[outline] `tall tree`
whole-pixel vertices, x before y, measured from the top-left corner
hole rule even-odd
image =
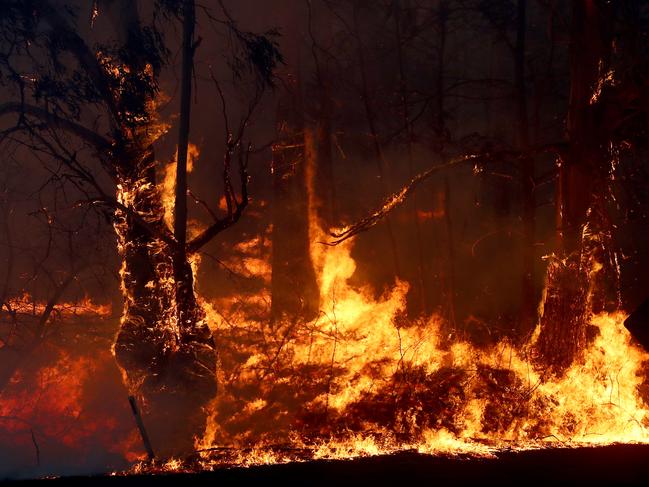
[[[522,285],[521,330],[530,331],[535,323],[536,319],[535,260],[535,233],[536,221],[535,180],[535,168],[533,156],[530,152],[529,123],[527,100],[526,77],[526,58],[527,2],[523,0],[517,0],[516,29],[516,39],[514,49],[514,69],[517,133],[517,144],[521,153],[519,170],[521,183],[523,228],[522,269]]]
[[[214,396],[216,385],[216,361],[213,338],[195,294],[190,260],[205,244],[238,220],[247,204],[247,149],[242,146],[243,128],[232,135],[224,160],[224,188],[228,205],[224,217],[210,211],[214,220],[192,238],[186,238],[186,163],[189,126],[194,38],[195,9],[193,0],[153,1],[153,19],[144,23],[138,14],[138,2],[119,0],[97,2],[92,19],[106,11],[113,20],[115,36],[98,45],[83,37],[73,5],[63,9],[48,0],[2,1],[2,54],[1,59],[2,81],[16,98],[0,106],[0,115],[18,114],[15,126],[6,129],[13,134],[22,133],[35,148],[48,147],[57,171],[86,197],[85,203],[102,207],[113,220],[122,262],[121,277],[124,308],[114,352],[131,392],[142,398],[155,447],[162,455],[186,452],[193,447],[193,437],[201,432],[205,419],[202,407]],[[165,130],[157,120],[156,105],[160,72],[170,64],[161,21],[179,19],[183,26],[181,109],[176,177],[175,222],[172,229],[164,221],[163,194],[156,176],[157,163],[152,144]],[[239,43],[242,60],[258,75],[259,90],[269,85],[273,67],[280,57],[274,43],[267,38],[238,30],[233,20],[226,15],[224,22]],[[232,156],[240,152],[238,172],[242,184],[236,197],[230,178]],[[60,142],[60,133],[80,141],[86,147],[84,155]],[[111,182],[107,185],[96,174],[98,161]]]

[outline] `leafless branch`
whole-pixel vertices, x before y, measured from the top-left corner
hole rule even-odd
[[[441,165],[435,166],[423,172],[412,178],[410,182],[397,192],[389,196],[380,207],[361,220],[336,232],[331,232],[331,236],[335,239],[329,242],[319,242],[326,245],[335,246],[356,235],[371,228],[388,215],[393,210],[404,202],[413,191],[424,181],[439,172],[453,167],[462,165],[468,162],[489,158],[489,154],[467,154],[459,157]]]
[[[53,126],[69,132],[79,137],[85,141],[93,145],[97,150],[102,151],[108,150],[111,146],[111,142],[107,139],[93,131],[71,120],[63,118],[53,114],[42,108],[35,106],[17,102],[9,102],[0,105],[0,116],[11,113],[17,113],[22,117],[25,115],[31,115]]]

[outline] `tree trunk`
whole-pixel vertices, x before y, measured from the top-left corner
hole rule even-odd
[[[570,97],[567,121],[568,149],[559,163],[559,179],[555,199],[557,223],[558,257],[548,265],[546,291],[540,333],[537,343],[541,363],[550,366],[557,374],[563,371],[579,358],[586,343],[586,330],[590,313],[589,292],[592,256],[583,237],[593,199],[592,195],[603,179],[603,171],[607,157],[606,148],[609,135],[604,130],[600,119],[597,115],[598,106],[595,90],[603,68],[607,64],[611,48],[610,37],[604,28],[607,17],[604,6],[598,0],[586,0],[573,2],[570,71],[571,76]]]
[[[391,193],[386,173],[387,172],[386,163],[383,152],[383,148],[380,140],[376,123],[377,119],[374,109],[368,83],[367,72],[364,49],[361,39],[361,31],[359,26],[358,17],[359,5],[354,2],[353,9],[353,15],[354,37],[356,41],[356,45],[361,81],[361,96],[363,103],[364,110],[370,134],[372,147],[374,152],[379,178],[382,185],[383,194],[389,194]],[[391,217],[389,214],[385,216],[387,234],[391,249],[395,276],[400,276],[400,262],[398,248]]]
[[[396,0],[394,17],[397,49],[397,59],[399,75],[399,89],[401,101],[402,121],[405,128],[409,179],[415,177],[414,168],[413,145],[414,134],[410,115],[409,98],[407,88],[407,82],[405,70],[406,58],[403,46],[402,19],[402,8],[400,2]],[[417,193],[412,196],[409,207],[415,230],[415,241],[417,252],[417,279],[418,285],[416,291],[418,295],[419,309],[420,314],[429,314],[431,310],[428,300],[429,292],[428,280],[424,268],[424,252],[421,227],[419,219]]]
[[[125,304],[120,329],[113,349],[131,394],[138,397],[154,449],[160,456],[185,455],[193,451],[194,437],[203,433],[206,417],[203,407],[216,395],[216,356],[213,338],[204,313],[195,296],[193,273],[186,250],[187,194],[187,151],[189,132],[195,13],[193,0],[183,0],[183,37],[179,137],[176,173],[174,211],[174,238],[164,242],[159,236],[168,233],[163,220],[164,212],[155,179],[155,157],[151,146],[135,137],[118,162],[118,200],[132,212],[117,211],[115,226],[122,261],[122,290]]]
[[[290,32],[287,36],[290,42],[285,52],[287,61],[294,67],[294,71],[287,76],[286,91],[280,98],[277,109],[277,141],[273,148],[272,175],[273,193],[272,216],[272,276],[271,287],[272,295],[271,312],[273,319],[314,319],[319,309],[319,292],[310,252],[309,231],[309,219],[305,153],[305,126],[303,114],[302,93],[300,74],[297,32]]]
[[[535,263],[535,251],[534,247],[535,235],[535,210],[536,206],[534,188],[534,159],[528,154],[529,148],[529,126],[525,74],[526,16],[526,0],[518,0],[517,9],[517,33],[514,54],[515,88],[515,94],[517,114],[517,132],[518,145],[523,155],[520,161],[520,172],[522,196],[523,222],[522,278],[521,286],[522,298],[520,331],[525,335],[531,330],[536,320]]]
[[[307,91],[305,113],[309,114],[309,121],[305,123],[305,156],[308,162],[312,162],[313,185],[311,197],[312,210],[320,225],[325,231],[339,224],[337,212],[336,193],[334,174],[333,133],[333,124],[334,102],[332,98],[332,79],[329,65],[331,61],[322,58],[316,35],[321,32],[320,36],[324,45],[330,45],[332,41],[332,27],[333,17],[328,7],[309,4],[309,33],[311,37],[312,47],[311,51],[315,69],[315,82]],[[313,23],[314,18],[319,20]]]
[[[434,123],[437,134],[437,148],[441,166],[447,161],[445,152],[448,135],[445,112],[445,61],[447,42],[447,24],[449,13],[449,6],[445,0],[439,3],[437,11],[438,19],[438,32],[436,84],[437,100],[436,115]],[[457,325],[456,320],[455,254],[455,248],[453,228],[451,213],[451,195],[448,177],[444,177],[443,202],[444,220],[447,248],[447,265],[444,271],[445,278],[443,311],[450,331],[455,331]]]

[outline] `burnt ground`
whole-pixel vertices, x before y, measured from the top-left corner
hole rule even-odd
[[[4,486],[25,487],[29,485],[51,487],[85,485],[114,487],[151,485],[168,486],[293,485],[339,487],[344,485],[365,486],[390,485],[437,485],[441,486],[530,485],[560,486],[565,485],[614,486],[649,486],[649,445],[613,445],[604,447],[565,449],[549,449],[523,452],[505,451],[490,459],[422,455],[411,452],[349,460],[319,461],[241,468],[234,468],[189,474],[114,476],[93,476],[7,482]]]

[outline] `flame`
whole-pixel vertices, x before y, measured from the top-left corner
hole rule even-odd
[[[597,445],[615,443],[648,443],[649,408],[639,393],[647,384],[645,370],[649,355],[635,346],[623,325],[625,313],[600,313],[590,318],[594,338],[589,342],[582,359],[559,377],[550,374],[532,360],[537,331],[522,346],[505,339],[494,345],[480,347],[459,338],[449,343],[443,318],[437,315],[416,319],[406,318],[407,283],[396,279],[392,287],[379,293],[369,285],[351,284],[357,266],[352,256],[353,238],[333,247],[320,244],[330,237],[317,215],[312,171],[307,166],[310,254],[320,292],[318,316],[312,320],[270,320],[269,315],[271,273],[270,258],[270,229],[233,247],[233,256],[220,262],[227,271],[255,281],[257,287],[210,300],[199,298],[219,345],[219,393],[211,403],[209,421],[194,445],[201,455],[191,464],[172,458],[160,464],[137,464],[133,471],[173,471],[229,465],[252,465],[327,458],[347,458],[390,453],[406,449],[431,454],[466,454],[489,456],[502,449],[528,449],[555,446]],[[148,192],[159,196],[166,226],[173,226],[174,166],[170,164],[164,169],[164,184],[159,194],[145,178],[117,188],[119,202],[130,209]],[[70,366],[64,357],[51,369],[41,371],[43,379],[72,369],[65,381],[71,389],[54,401],[68,416],[78,414],[79,388],[92,371],[92,365],[81,360]],[[169,312],[158,325],[170,336],[178,335],[175,313]],[[134,433],[119,444],[131,461],[141,455],[134,447],[137,437]],[[162,290],[173,287],[173,276],[162,273],[157,284]],[[122,247],[129,245],[122,223],[115,223]],[[84,306],[101,314],[111,311],[86,300]],[[201,260],[196,254],[190,261],[196,277]],[[198,154],[196,146],[190,145],[189,169]],[[131,304],[125,287],[126,311]],[[128,277],[122,267],[122,286]],[[162,254],[159,248],[150,248],[151,253]],[[11,414],[3,409],[0,416]]]
[[[106,377],[114,367],[113,357],[106,348],[101,348],[102,343],[93,340],[84,347],[93,346],[97,349],[73,352],[69,349],[74,342],[69,335],[59,344],[57,333],[33,336],[31,329],[34,320],[40,320],[52,305],[48,321],[48,331],[73,322],[111,327],[111,304],[99,304],[87,297],[77,301],[50,303],[39,301],[26,292],[19,296],[7,300],[0,314],[0,324],[5,324],[5,318],[18,327],[18,331],[5,349],[1,345],[3,373],[9,379],[0,385],[0,445],[6,449],[6,441],[10,442],[12,451],[31,457],[33,449],[40,444],[41,456],[50,460],[61,449],[76,452],[77,458],[71,461],[82,461],[98,442],[108,450],[135,462],[142,457],[139,439],[127,436],[115,416],[98,413],[92,404],[99,394],[101,402],[107,402],[102,390],[109,386],[103,385],[101,390],[92,387],[90,382]]]
[[[89,315],[95,315],[101,317],[109,317],[112,313],[112,308],[110,304],[100,304],[94,303],[90,297],[86,296],[79,301],[58,303],[54,304],[54,312],[61,317],[65,317]],[[36,300],[28,293],[26,291],[20,296],[8,299],[7,304],[13,312],[21,314],[36,315],[40,315],[47,309],[48,303]]]
[[[164,210],[164,221],[169,229],[173,231],[174,219],[175,185],[176,175],[177,150],[173,160],[164,166],[162,170],[162,182],[160,186],[161,197]],[[193,171],[194,165],[200,155],[200,150],[196,145],[190,142],[187,149],[187,170],[188,174]]]
[[[14,450],[31,452],[33,445],[41,444],[43,457],[49,458],[62,448],[77,452],[76,460],[81,462],[88,454],[92,455],[94,444],[106,445],[106,451],[116,453],[130,461],[143,459],[139,438],[121,425],[116,416],[107,415],[93,410],[92,395],[88,393],[91,381],[114,365],[112,356],[105,350],[93,354],[74,355],[65,350],[57,350],[50,346],[42,345],[37,356],[30,359],[30,363],[16,371],[11,380],[0,392],[0,430],[3,434],[3,444],[8,438]],[[49,359],[53,353],[56,358],[47,365],[38,365],[43,358]],[[104,395],[99,399],[106,402]]]
[[[408,448],[423,453],[491,455],[499,449],[527,449],[554,446],[597,445],[615,443],[648,443],[649,410],[638,392],[643,382],[643,366],[649,355],[633,345],[621,312],[595,315],[590,323],[599,333],[586,352],[584,362],[575,364],[562,378],[547,377],[530,360],[533,341],[520,348],[505,340],[486,350],[461,341],[443,347],[440,317],[403,324],[399,318],[404,309],[407,284],[400,282],[376,299],[368,288],[357,289],[347,284],[356,267],[350,256],[351,244],[314,249],[321,288],[321,316],[303,325],[277,355],[295,375],[282,376],[279,366],[269,372],[268,357],[263,352],[251,353],[231,371],[227,360],[221,363],[222,392],[213,405],[214,411],[204,437],[198,440],[197,449],[204,450],[226,441],[238,448],[247,447],[244,458],[215,458],[213,451],[203,452],[205,468],[223,463],[247,465],[320,458],[343,458],[390,453]],[[323,386],[301,405],[282,404],[275,387],[259,385],[260,375],[297,389],[305,380],[299,373],[314,369]],[[221,323],[217,330],[223,335],[225,325],[253,335],[252,329],[264,324],[252,321],[237,325]],[[288,443],[292,449],[309,449],[306,459],[291,452],[274,451],[275,440]],[[318,413],[324,418],[313,431],[304,427],[308,413]],[[388,406],[397,410],[390,420],[383,419],[371,408]],[[271,414],[272,419],[265,431],[245,431]],[[258,389],[244,401],[240,391],[245,387]],[[237,404],[242,407],[229,419],[219,413],[233,412]],[[246,348],[240,347],[239,352],[246,356]],[[276,428],[288,428],[278,435]]]

